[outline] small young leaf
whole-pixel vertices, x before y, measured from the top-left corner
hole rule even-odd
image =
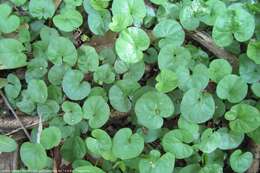
[[[219,81],[216,92],[218,97],[222,99],[226,99],[230,102],[233,103],[237,103],[244,99],[245,98],[247,93],[248,87],[245,81],[240,77],[239,76],[230,74],[230,75],[225,76],[222,80]]]
[[[112,150],[114,155],[119,158],[123,160],[135,158],[136,157],[140,155],[143,150],[144,146],[144,139],[138,134],[137,133],[133,134],[132,133],[131,129],[127,128],[121,128],[115,135],[113,139],[113,146]]]
[[[0,135],[0,153],[5,152],[12,152],[16,150],[17,146],[16,141],[11,138],[4,135]]]
[[[43,130],[41,134],[40,141],[40,142],[43,147],[48,150],[56,146],[58,146],[61,140],[61,132],[59,128],[55,127],[49,127],[44,129]]]
[[[83,116],[83,113],[81,107],[76,103],[71,102],[67,101],[65,101],[62,105],[62,109],[65,113],[63,117],[64,121],[70,125],[74,125],[78,123],[82,120]]]
[[[34,170],[40,170],[46,167],[47,165],[47,158],[48,158],[46,153],[45,150],[41,144],[36,144],[28,142],[26,142],[22,144],[20,151],[20,156],[22,161],[29,169]]]
[[[93,96],[91,97],[90,97],[84,102],[83,109],[83,118],[87,119],[89,120],[89,124],[91,128],[99,128],[103,126],[108,120],[110,115],[110,110],[109,106],[102,96]]]
[[[138,121],[138,123],[150,129],[157,129],[162,127],[163,123],[163,118],[166,118],[172,116],[174,112],[174,106],[170,98],[165,94],[159,92],[153,91],[146,93],[137,100],[135,107],[135,111]]]
[[[71,9],[69,10],[63,10],[61,13],[61,14],[54,16],[53,21],[54,24],[62,31],[66,32],[70,32],[76,29],[81,26],[83,22],[83,18],[81,14],[76,10]]]
[[[25,47],[18,41],[14,39],[9,38],[5,38],[0,40],[0,70],[17,68],[20,67],[24,66],[28,63],[26,62],[27,58],[26,55],[22,52],[25,51]],[[0,10],[1,12],[1,8]]]
[[[90,84],[88,82],[84,81],[82,81],[84,77],[84,75],[81,71],[77,70],[68,70],[65,74],[62,83],[62,87],[65,94],[72,100],[81,100],[88,96],[90,92],[91,88]]]
[[[248,169],[249,169],[253,161],[253,154],[249,152],[242,153],[242,151],[240,150],[235,150],[231,155],[229,160],[230,162],[230,163],[232,170],[239,173],[244,172]]]
[[[215,111],[215,103],[213,97],[208,93],[204,93],[197,89],[191,89],[185,93],[181,102],[181,116],[187,120],[196,123],[202,123],[207,121],[212,118]]]
[[[245,133],[250,132],[256,129],[260,126],[260,114],[259,110],[254,107],[250,105],[241,103],[241,104],[234,105],[229,111],[225,113],[225,119],[229,120],[229,126],[231,129],[233,131],[241,133]]]

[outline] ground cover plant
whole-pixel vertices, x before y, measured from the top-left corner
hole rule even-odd
[[[259,173],[260,139],[260,4],[254,0],[98,0],[1,0],[0,9],[0,138],[0,156],[9,153],[17,153],[16,158],[20,164],[12,168],[12,173],[31,172],[38,172],[109,173],[238,173],[246,172]],[[5,158],[0,161],[0,169],[6,171]]]

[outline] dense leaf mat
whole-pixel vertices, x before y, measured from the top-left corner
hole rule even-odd
[[[0,6],[0,87],[11,106],[20,117],[25,116],[38,117],[37,125],[30,129],[30,139],[19,145],[5,132],[0,135],[0,152],[11,152],[19,149],[20,157],[22,164],[19,170],[12,172],[19,173],[23,170],[42,171],[63,169],[75,173],[208,173],[234,172],[241,173],[250,169],[256,153],[252,153],[248,146],[260,144],[260,19],[260,4],[255,1],[229,0],[85,0],[2,0]],[[200,41],[204,36],[211,39],[211,43]],[[196,32],[200,32],[204,35],[192,35]]]

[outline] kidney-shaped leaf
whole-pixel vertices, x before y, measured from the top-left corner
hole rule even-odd
[[[110,109],[109,106],[102,96],[91,96],[84,102],[83,109],[83,116],[84,118],[89,120],[89,124],[91,128],[99,128],[101,127],[108,121],[110,113]]]
[[[230,102],[233,103],[237,103],[241,101],[245,98],[247,93],[248,87],[245,81],[240,77],[239,76],[230,74],[230,75],[225,76],[222,80],[219,81],[216,92],[218,97],[222,99],[226,99]]]
[[[59,145],[62,135],[61,137],[61,132],[59,128],[55,127],[50,127],[43,129],[43,130],[41,134],[40,141],[40,142],[45,149],[47,149],[47,150],[52,148],[58,145]]]
[[[26,142],[22,144],[20,151],[20,156],[22,161],[29,169],[34,170],[40,170],[47,166],[47,158],[48,158],[46,153],[45,150],[41,144],[36,144],[28,142]]]
[[[74,125],[78,123],[82,120],[83,116],[83,112],[80,106],[76,103],[71,102],[67,101],[65,101],[62,105],[62,109],[65,113],[63,117],[64,121],[70,125]]]
[[[150,41],[148,35],[142,29],[135,27],[131,27],[129,28],[124,30],[120,33],[119,37],[116,41],[115,45],[116,51],[119,57],[119,58],[128,63],[136,63],[142,60],[143,58],[143,51],[147,49],[149,47],[150,43]]]
[[[5,39],[1,39],[0,42],[0,70],[7,69],[11,69],[21,67],[26,65],[28,63],[26,62],[27,58],[26,55],[22,52],[25,51],[25,47],[18,41],[14,39],[8,38]]]
[[[20,18],[15,15],[11,15],[12,11],[12,9],[8,4],[4,3],[3,2],[0,6],[0,12],[1,10],[0,19],[0,32],[6,33],[10,33],[14,31],[19,27],[20,23]]]
[[[96,155],[101,156],[106,159],[110,153],[112,148],[112,141],[109,135],[103,130],[99,129],[96,129],[91,132],[92,137],[88,137],[85,142],[86,142],[87,147],[92,153]]]
[[[38,103],[43,103],[47,100],[48,94],[47,86],[46,85],[44,81],[42,80],[38,80],[32,79],[34,80],[30,80],[28,84],[28,88],[27,90],[30,98],[33,102]]]
[[[170,98],[170,97],[165,94],[155,91],[151,91],[146,93],[137,100],[135,107],[135,112],[139,123],[144,126],[150,129],[157,129],[162,127],[163,123],[163,118],[166,118],[172,116],[174,112],[174,107],[173,103]]]
[[[71,41],[67,38],[63,37],[55,37],[50,40],[50,42],[47,51],[48,58],[53,64],[60,65],[64,62],[65,63],[71,66],[75,65],[75,64],[77,60],[77,52],[75,47]]]
[[[256,64],[260,64],[260,41],[250,41],[249,45],[248,43],[247,53],[248,57],[253,60]]]
[[[53,16],[55,11],[55,5],[53,1],[54,0],[30,0],[29,5],[29,11],[32,16],[38,18],[38,19],[42,19],[42,18],[46,19]]]
[[[160,21],[155,27],[153,30],[154,35],[158,38],[162,38],[159,42],[159,47],[161,47],[161,48],[169,44],[171,44],[177,46],[181,46],[184,41],[185,34],[180,24],[176,21],[167,19],[167,20]]]
[[[171,153],[165,153],[165,154],[161,156],[160,152],[156,150],[152,150],[149,155],[148,158],[144,159],[141,159],[139,163],[139,172],[142,173],[172,173],[174,168],[175,160],[175,156]]]
[[[162,140],[162,144],[164,151],[174,154],[177,159],[182,159],[190,157],[193,153],[193,149],[190,145],[186,144],[192,142],[193,138],[191,133],[185,130],[181,129],[176,129],[168,132],[164,135]]]
[[[240,150],[235,150],[231,155],[229,160],[230,162],[231,167],[233,171],[240,173],[244,172],[248,169],[249,169],[253,161],[253,154],[249,152],[242,153],[242,151]]]
[[[203,92],[202,92],[198,89],[191,89],[185,93],[181,102],[181,116],[182,116],[187,120],[196,123],[202,123],[207,121],[212,118],[215,111],[215,103],[213,98],[209,93]]]
[[[122,128],[116,133],[113,139],[113,145],[112,150],[114,155],[119,158],[123,160],[135,158],[136,157],[140,155],[144,147],[144,140],[141,135],[137,134],[139,133],[132,134],[132,133],[131,129],[127,128]]]
[[[4,135],[0,135],[0,153],[3,152],[14,152],[12,151],[16,150],[17,146],[16,141],[11,138]]]
[[[229,124],[230,129],[236,132],[245,133],[250,132],[256,129],[260,126],[260,113],[258,109],[250,105],[241,103],[234,106],[229,111],[225,113],[225,118],[230,121]]]
[[[82,25],[83,21],[83,17],[81,15],[78,11],[73,9],[68,9],[70,10],[64,10],[60,13],[62,14],[57,15],[53,18],[53,22],[61,31],[70,32],[76,29],[81,25]]]
[[[84,81],[82,81],[84,77],[84,75],[81,71],[77,70],[68,70],[65,74],[62,83],[63,90],[68,97],[72,100],[81,100],[88,96],[90,92],[91,88],[90,84],[88,82]]]
[[[106,173],[104,171],[97,167],[93,166],[82,166],[80,167],[79,167],[74,170],[73,169],[73,173]]]

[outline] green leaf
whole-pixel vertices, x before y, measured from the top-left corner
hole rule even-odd
[[[181,129],[176,129],[168,132],[163,136],[161,145],[162,144],[164,151],[174,154],[177,159],[182,159],[190,157],[193,153],[193,148],[186,143],[190,143],[193,139],[192,134],[185,130]]]
[[[119,158],[123,160],[130,159],[134,158],[140,155],[144,148],[144,140],[138,133],[132,134],[132,133],[131,129],[127,128],[121,128],[115,135],[113,139],[113,145],[112,150],[114,155]]]
[[[89,124],[91,128],[99,128],[103,126],[108,120],[110,115],[110,110],[109,106],[102,96],[91,96],[93,97],[89,97],[84,103],[83,108],[83,118],[87,119],[89,120]]]
[[[185,34],[181,26],[177,21],[173,20],[162,20],[157,24],[153,30],[153,34],[154,34],[156,38],[161,38],[161,40],[159,42],[159,47],[161,48],[169,44],[171,44],[175,46],[181,46],[184,41]]]
[[[47,100],[48,94],[47,87],[44,81],[42,80],[38,80],[32,79],[34,80],[30,80],[28,84],[28,93],[31,100],[36,103],[43,103]]]
[[[253,161],[253,154],[249,152],[242,153],[242,151],[240,150],[235,150],[231,155],[229,160],[230,162],[230,163],[232,170],[239,173],[244,172],[248,169],[249,169]]]
[[[29,3],[29,11],[32,16],[37,18],[40,19],[44,18],[45,19],[50,18],[54,15],[55,11],[55,5],[53,1],[54,0],[31,0]]]
[[[207,165],[206,165],[202,168],[201,169],[198,173],[223,173],[223,169],[221,165],[217,164],[209,164]]]
[[[58,15],[54,16],[53,21],[54,25],[62,31],[66,32],[70,32],[76,29],[81,26],[83,22],[83,18],[80,13],[76,10],[72,9],[68,10],[64,10]]]
[[[73,173],[106,173],[104,171],[97,167],[93,166],[81,166],[83,167],[79,167],[74,170],[73,169]]]
[[[202,123],[207,121],[212,118],[215,111],[215,103],[213,98],[209,93],[203,92],[197,89],[191,89],[185,93],[181,102],[181,116],[187,120],[196,123]]]
[[[40,142],[43,147],[48,150],[56,146],[58,146],[61,140],[61,132],[59,128],[55,127],[49,127],[44,129],[43,130],[41,134],[40,141]]]
[[[112,141],[110,137],[106,132],[106,131],[100,129],[96,129],[92,131],[91,134],[92,137],[88,137],[85,142],[86,142],[87,147],[91,152],[92,153],[96,155],[101,156],[105,159],[109,159],[111,157]]]
[[[109,25],[110,30],[114,31],[115,32],[119,32],[123,30],[132,24],[133,20],[131,16],[132,15],[127,14],[123,14],[121,15],[113,15],[112,20],[112,21]]]
[[[84,75],[81,71],[77,70],[68,70],[65,74],[62,83],[62,85],[64,93],[72,100],[81,100],[88,96],[90,92],[91,88],[90,84],[88,82],[84,81],[81,81],[84,79]]]
[[[103,1],[95,0],[90,0],[90,3],[93,8],[97,10],[103,10],[103,9],[108,7],[109,4],[110,3],[108,2],[112,0],[101,0]]]
[[[22,161],[29,169],[34,170],[40,170],[46,167],[47,165],[47,160],[48,158],[46,153],[45,150],[41,144],[36,144],[28,142],[24,142],[26,143],[23,143],[20,149],[20,156]]]
[[[16,6],[20,6],[26,3],[27,0],[12,0],[10,1],[16,5]]]
[[[260,97],[260,82],[255,82],[257,83],[253,83],[251,87],[252,92],[253,92],[256,97]]]
[[[203,132],[201,136],[200,143],[197,145],[200,150],[204,153],[210,153],[217,149],[221,142],[221,137],[219,133],[217,132],[212,132],[214,131],[210,128],[207,129]]]
[[[139,163],[139,172],[142,173],[162,173],[160,172],[167,173],[172,173],[174,168],[175,157],[173,154],[169,153],[165,153],[165,154],[161,156],[160,152],[156,150],[152,150],[149,155],[148,158],[144,159],[141,159]]]
[[[184,119],[185,118],[180,117],[178,121],[178,126],[179,128],[187,131],[191,134],[192,134],[194,140],[197,140],[199,138],[200,134],[199,128],[200,126],[198,124],[194,123],[191,122]]]
[[[94,1],[89,1],[85,0],[83,5],[85,10],[88,14],[88,24],[91,31],[96,35],[104,35],[109,29],[109,25],[111,21],[111,15],[109,11],[97,5],[104,3],[107,3],[107,0],[103,1],[98,1],[94,0]],[[95,4],[93,7],[92,4],[94,2]],[[97,8],[99,9],[94,9]]]
[[[12,152],[16,150],[17,146],[16,141],[11,138],[4,135],[0,135],[0,153],[5,152]]]
[[[191,164],[189,165],[184,167],[180,169],[179,173],[185,173],[198,172],[200,169],[200,165],[198,164]]]
[[[25,75],[26,81],[28,81],[34,79],[41,79],[47,72],[48,63],[46,59],[42,58],[35,58],[31,60],[30,61],[27,66],[27,69]]]
[[[5,38],[0,40],[0,70],[18,68],[24,66],[27,64],[26,59],[27,61],[27,56],[22,52],[25,51],[25,47],[18,41],[14,39],[9,38]]]
[[[90,71],[91,72],[93,72],[97,70],[99,63],[99,56],[94,48],[90,46],[84,45],[80,47],[79,52],[79,56],[77,64],[78,68],[83,72],[86,73]]]
[[[136,63],[142,60],[143,58],[143,51],[147,49],[149,47],[150,43],[150,41],[148,35],[142,29],[135,27],[129,27],[121,32],[118,39],[116,40],[115,47],[117,53],[120,59],[121,59],[127,63]]]
[[[155,86],[158,91],[166,93],[171,91],[175,89],[177,87],[178,83],[178,79],[176,73],[175,73],[170,70],[165,69],[161,70],[161,71],[159,75],[157,75],[156,79],[157,83],[156,86]]]
[[[226,118],[229,122],[229,126],[231,129],[233,131],[241,133],[245,133],[250,132],[256,129],[260,126],[260,114],[259,110],[254,107],[247,104],[245,104],[241,103],[241,104],[234,105],[229,111],[225,113],[225,120]]]
[[[42,104],[38,104],[37,107],[37,111],[38,115],[41,115],[44,120],[56,116],[59,111],[60,107],[58,103],[56,101],[52,100],[47,100],[46,102]]]
[[[103,83],[110,84],[114,82],[115,78],[115,74],[112,68],[109,64],[104,64],[100,66],[99,66],[95,72],[94,73],[94,81],[102,85]]]
[[[68,124],[70,125],[74,125],[78,123],[82,120],[83,116],[83,112],[80,106],[76,103],[71,102],[67,101],[65,101],[62,105],[62,109],[65,113],[63,117],[64,121]]]
[[[226,99],[230,102],[233,103],[237,103],[243,100],[246,96],[248,89],[248,87],[245,81],[240,77],[236,75],[231,74],[226,76],[221,80],[220,80],[217,86],[216,92],[218,97],[222,99]]]
[[[260,53],[259,48],[260,50],[260,41],[253,41],[251,40],[248,45],[247,52],[248,57],[253,60],[256,64],[260,64],[260,60],[259,56],[260,58]]]
[[[178,80],[178,85],[181,90],[186,91],[190,89],[197,89],[202,90],[206,88],[208,84],[209,80],[209,71],[207,67],[203,64],[201,64],[199,63],[192,68],[190,72],[189,69],[184,67],[178,67],[178,69],[176,71],[177,76]]]
[[[223,59],[216,59],[212,61],[211,62],[209,66],[209,71],[210,79],[216,82],[217,83],[223,78],[227,75],[228,75],[232,73],[232,67],[227,60]]]
[[[202,9],[201,6],[200,1],[192,1],[190,6],[185,6],[180,10],[179,19],[180,17],[180,22],[185,29],[190,30],[194,30],[199,27],[200,21],[198,17],[196,17],[196,13],[199,13],[199,10]]]
[[[233,34],[237,41],[242,42],[249,40],[252,36],[254,32],[255,28],[255,21],[253,16],[239,3],[235,3],[231,5],[230,5],[227,11],[220,14],[217,18],[214,25],[213,29],[212,36],[216,44],[223,47],[227,46],[231,44],[233,40]]]
[[[252,139],[253,139],[253,140],[256,144],[260,144],[260,137],[259,139],[260,133],[260,127],[257,128],[257,129],[246,134]]]
[[[245,54],[241,54],[239,58],[239,73],[241,77],[242,78],[248,83],[252,83],[256,82],[260,80],[260,66],[259,64],[255,64],[253,60],[249,59]]]
[[[31,100],[30,95],[28,91],[29,90],[23,90],[22,93],[22,100],[19,100],[16,104],[16,105],[19,109],[21,111],[25,113],[30,114],[33,112],[36,107],[35,103]]]
[[[166,3],[168,0],[150,0],[151,2],[158,5],[162,5]]]
[[[158,57],[158,64],[160,69],[167,69],[171,70],[175,72],[179,67],[188,67],[189,63],[191,60],[191,55],[188,49],[187,49],[183,47],[174,47],[176,46],[169,44],[171,45],[164,46],[160,51]]]
[[[122,21],[118,23],[118,26],[122,25],[125,26],[121,29],[127,28],[126,27],[131,25],[134,21],[134,24],[139,23],[141,23],[143,19],[146,15],[146,10],[144,0],[127,0],[123,1],[119,0],[113,0],[112,6],[112,10],[113,16],[117,16],[118,19],[118,16],[124,16],[125,20],[128,21],[128,25],[122,24],[123,20],[120,20]]]
[[[0,12],[1,10],[0,19],[0,32],[5,33],[9,33],[13,32],[19,27],[20,23],[20,18],[18,16],[10,14],[12,13],[12,9],[8,4],[4,3],[3,2],[0,6]],[[10,46],[8,45],[7,45],[5,46]]]
[[[140,86],[137,82],[130,80],[118,80],[109,90],[109,99],[110,103],[115,110],[122,112],[129,112],[132,106],[131,100],[130,98],[137,89],[141,87]]]
[[[165,94],[159,92],[153,91],[146,93],[137,100],[135,107],[135,112],[137,117],[138,123],[150,129],[157,129],[162,127],[163,123],[163,118],[166,118],[172,116],[174,112],[174,106],[170,98]]]
[[[219,133],[221,137],[221,141],[219,146],[217,147],[220,148],[222,150],[226,150],[233,149],[237,148],[242,142],[244,139],[244,134],[242,133],[231,131],[226,128],[219,128],[217,132]]]
[[[69,70],[69,66],[66,65],[66,64],[63,64],[59,65],[55,65],[50,68],[48,72],[48,80],[49,80],[51,84],[56,85],[61,85],[62,83],[63,78],[67,70]]]
[[[74,137],[67,138],[62,146],[60,150],[62,157],[63,158],[68,161],[72,162],[76,160],[81,159],[85,156],[86,153],[86,149],[84,141],[78,136],[72,136]]]
[[[67,38],[63,37],[55,37],[50,40],[50,41],[47,52],[48,58],[53,64],[57,65],[61,65],[63,62],[71,66],[75,65],[75,64],[77,60],[77,52],[75,47],[71,41]]]
[[[127,64],[128,68],[128,69],[124,74],[123,79],[126,79],[135,81],[139,81],[143,76],[145,72],[145,63],[142,61],[140,61],[140,62],[132,64]]]
[[[4,90],[6,94],[6,96],[10,99],[14,99],[18,97],[21,91],[21,83],[18,77],[12,73],[7,76],[7,82],[9,82],[5,85]]]

